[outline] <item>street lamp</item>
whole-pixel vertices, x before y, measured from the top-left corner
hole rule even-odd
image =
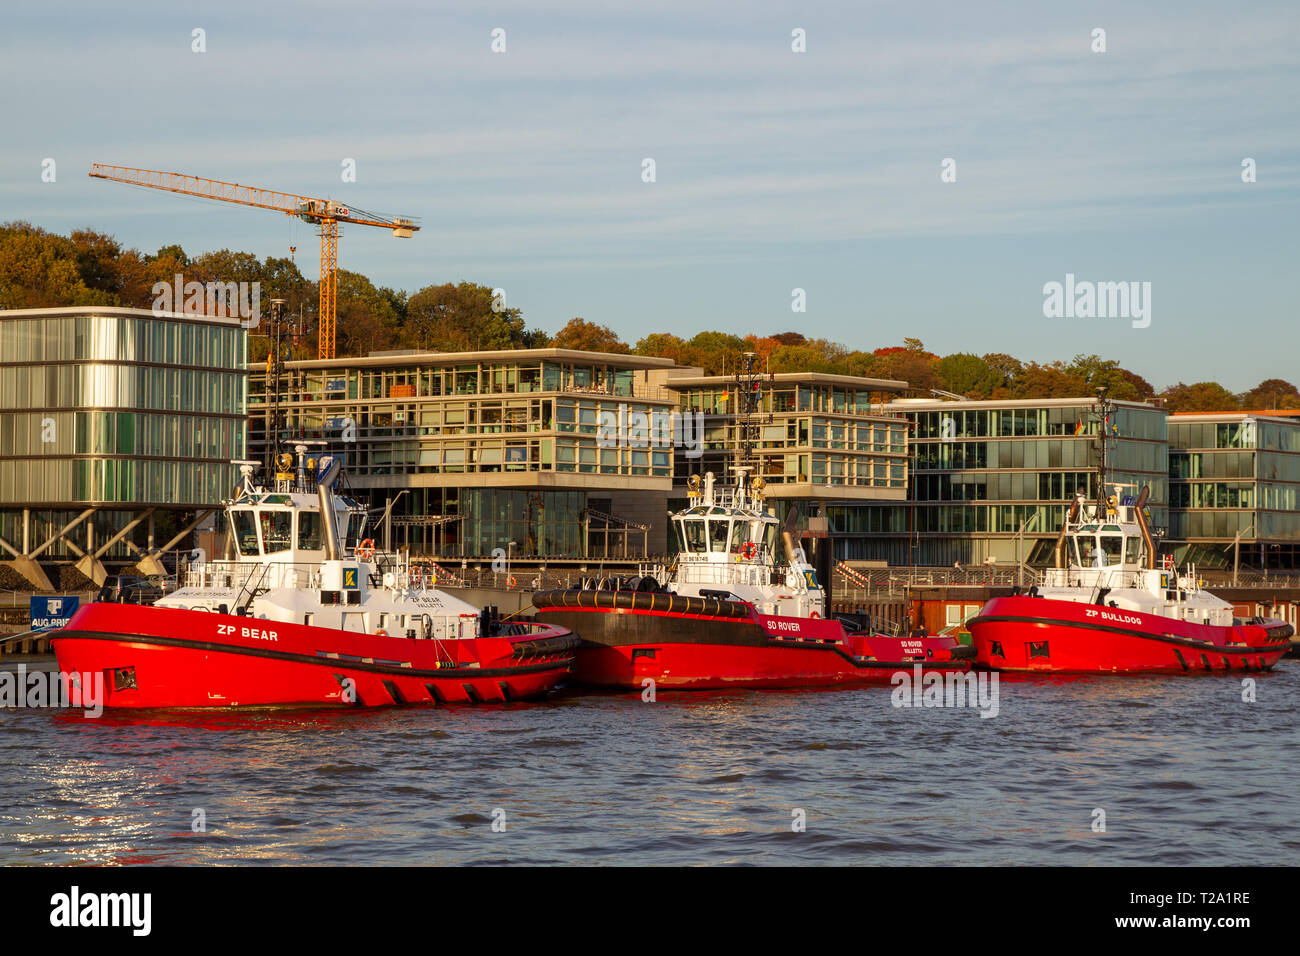
[[[1040,517],[1042,511],[1037,510],[1027,519],[1021,522],[1017,535],[1017,547],[1016,551],[1017,565],[1017,586],[1023,586],[1023,578],[1022,547],[1023,535],[1028,526]]]
[[[1238,581],[1239,553],[1239,543],[1242,536],[1251,532],[1255,528],[1253,523],[1243,530],[1238,530],[1234,536],[1234,558],[1233,587],[1237,587]]]
[[[402,496],[409,493],[409,489],[403,489],[395,497],[388,499],[383,518],[384,528],[384,551],[391,554],[391,520],[393,507]]]

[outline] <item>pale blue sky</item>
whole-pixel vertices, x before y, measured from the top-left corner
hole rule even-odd
[[[623,11],[577,1],[545,4],[496,3],[460,10],[423,3],[142,3],[129,6],[56,2],[6,11],[0,51],[6,124],[0,143],[0,219],[27,219],[58,232],[89,224],[147,252],[176,241],[192,253],[224,247],[281,256],[293,242],[304,274],[318,273],[318,244],[309,227],[283,216],[87,179],[92,161],[170,170],[344,200],[366,209],[422,216],[425,229],[410,240],[355,226],[340,241],[340,265],[400,289],[465,279],[503,288],[531,325],[554,331],[575,314],[611,327],[631,342],[650,331],[802,332],[869,349],[919,337],[936,353],[1001,351],[1040,362],[1098,351],[1162,385],[1213,378],[1238,391],[1270,376],[1299,381],[1296,282],[1300,188],[1300,12],[1294,3],[1043,4],[639,3]],[[1080,280],[1152,282],[1152,325],[1139,331],[1122,319],[1044,319],[1042,286],[1070,272]],[[807,290],[808,313],[790,312],[792,288]],[[358,182],[340,182],[342,158],[357,159]],[[40,182],[42,158],[57,159],[57,183]],[[1242,158],[1257,160],[1258,183],[1241,183]],[[939,181],[944,157],[957,159],[957,183]],[[807,53],[790,52],[793,28],[807,30]],[[491,53],[491,30],[506,29],[507,53]],[[207,53],[190,52],[193,28],[206,29]],[[641,182],[642,158],[656,159],[657,183]],[[1093,28],[1106,29],[1107,53],[1091,52]]]

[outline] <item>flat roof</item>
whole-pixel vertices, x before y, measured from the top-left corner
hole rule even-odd
[[[0,319],[46,318],[64,315],[96,315],[153,318],[228,326],[240,326],[244,320],[237,316],[224,317],[197,313],[181,313],[170,311],[156,311],[144,308],[96,306],[71,306],[33,309],[0,309]]]
[[[676,362],[667,358],[642,356],[625,353],[611,353],[555,348],[533,348],[452,352],[429,350],[397,350],[373,352],[363,357],[337,357],[333,359],[311,359],[297,360],[286,363],[288,367],[304,369],[312,368],[387,367],[433,364],[494,363],[502,362],[523,363],[532,360],[549,360],[610,365],[633,369],[661,369],[674,367]]]
[[[985,410],[1007,408],[1068,407],[1084,404],[1093,405],[1098,402],[1095,396],[1088,397],[1064,398],[983,400],[906,399],[896,400],[886,404],[887,408],[902,411],[913,410],[958,409]],[[1111,400],[1111,405],[1163,411],[1162,407],[1148,403],[1123,400]]]
[[[1171,413],[1171,419],[1177,418],[1179,422],[1199,423],[1220,422],[1237,422],[1262,419],[1285,424],[1300,424],[1300,410],[1272,410],[1268,411],[1185,412]]]
[[[819,372],[786,372],[782,373],[765,373],[758,376],[759,381],[786,383],[812,383],[849,386],[884,391],[903,391],[910,387],[905,381],[879,379]],[[665,387],[676,389],[684,387],[702,387],[712,385],[735,384],[735,377],[726,375],[687,375],[670,377],[664,383]]]

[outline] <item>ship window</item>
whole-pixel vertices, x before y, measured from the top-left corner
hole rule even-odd
[[[241,554],[246,556],[258,554],[258,543],[257,534],[251,511],[247,509],[232,510],[232,518],[234,526],[234,534],[237,545]]]
[[[1134,536],[1126,538],[1125,545],[1125,562],[1131,564],[1136,564],[1139,559],[1140,538]]]
[[[322,529],[319,512],[303,511],[298,513],[298,525],[297,548],[304,550],[319,550],[321,546],[321,533]]]
[[[724,519],[713,519],[708,522],[710,533],[710,549],[714,552],[725,552],[727,544],[728,528],[730,522]]]
[[[731,552],[739,552],[744,544],[751,540],[749,522],[739,520],[734,522],[731,535],[730,548]]]
[[[285,551],[290,548],[292,513],[286,510],[261,510],[260,519],[263,543],[266,554],[270,554]]]
[[[684,520],[682,525],[687,552],[700,553],[705,551],[703,522],[699,520]]]
[[[1123,543],[1123,536],[1111,535],[1103,535],[1100,539],[1101,546],[1105,555],[1105,563],[1109,565],[1119,564]]]

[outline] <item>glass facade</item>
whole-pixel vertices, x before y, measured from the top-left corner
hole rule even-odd
[[[246,374],[242,370],[246,333],[237,324],[191,321],[132,310],[80,311],[29,317],[29,313],[0,314],[0,484],[4,507],[52,504],[155,504],[184,507],[217,503],[235,484],[236,470],[229,460],[246,457]]]
[[[499,475],[537,473],[563,473],[669,479],[673,468],[671,447],[639,448],[625,441],[606,448],[597,440],[601,422],[636,415],[664,414],[670,407],[665,393],[637,381],[635,369],[575,362],[512,359],[507,352],[502,358],[470,363],[451,356],[394,357],[392,366],[317,368],[308,363],[293,363],[282,384],[283,437],[325,440],[338,449],[353,481],[388,475]],[[254,445],[264,443],[266,432],[265,372],[255,372],[250,400]]]
[[[189,510],[219,504],[237,483],[237,470],[230,460],[247,456],[246,374],[244,367],[247,333],[238,323],[126,309],[77,308],[0,312],[0,536],[12,543],[22,542],[25,511],[28,542],[44,542],[91,506],[101,509],[83,522],[77,536],[103,542],[132,520],[143,507]],[[79,555],[62,538],[42,554],[57,561]],[[173,528],[175,518],[154,517],[154,530]],[[108,556],[128,557],[129,549],[119,542]]]
[[[1300,556],[1300,511],[1296,511],[1300,490],[1300,421],[1238,415],[1171,416],[1169,425],[1171,516],[1170,537],[1181,543],[1187,559],[1206,566],[1229,566],[1234,559],[1233,544],[1238,542],[1241,566],[1294,569]]]
[[[887,407],[912,422],[912,473],[907,504],[835,505],[827,509],[838,557],[930,566],[978,563],[988,559],[1005,562],[1046,563],[1055,535],[1076,492],[1097,496],[1098,442],[1105,429],[1107,485],[1127,484],[1134,495],[1147,486],[1152,526],[1158,533],[1169,525],[1166,411],[1146,406],[1117,405],[1106,429],[1091,400],[1071,402],[896,403]],[[1023,523],[1024,540],[1017,543]]]
[[[515,541],[514,557],[585,558],[612,541],[634,543],[637,555],[658,543],[660,532],[648,540],[640,531],[606,533],[611,519],[600,518],[601,533],[586,541],[588,507],[626,512],[630,496],[645,499],[651,523],[666,524],[662,515],[674,466],[671,442],[642,441],[628,428],[610,427],[644,418],[665,421],[674,408],[671,394],[648,381],[647,371],[668,365],[664,360],[543,349],[476,353],[381,353],[362,359],[291,362],[280,382],[281,440],[322,440],[343,461],[352,492],[378,505],[405,489],[393,511],[398,520],[393,543],[409,545],[414,553],[483,558]],[[253,371],[250,424],[254,457],[262,456],[272,409],[267,400],[265,369]]]
[[[676,476],[680,482],[692,474],[710,471],[727,476],[749,428],[757,474],[767,482],[769,497],[885,497],[889,488],[899,497],[908,484],[907,421],[882,414],[872,400],[876,392],[865,380],[860,386],[820,383],[810,374],[802,382],[780,380],[762,383],[761,396],[748,425],[739,417],[735,383],[720,377],[711,377],[705,384],[668,382],[678,394],[678,407],[683,413],[701,412],[704,416],[701,457],[678,456]],[[788,492],[781,486],[796,486]]]

